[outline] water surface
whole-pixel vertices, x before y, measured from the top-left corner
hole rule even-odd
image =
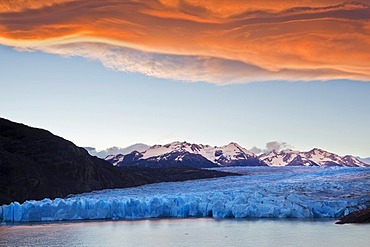
[[[121,221],[79,222],[15,225],[0,225],[0,246],[136,246],[159,246],[163,247],[172,246],[337,246],[353,246],[362,247],[369,246],[370,238],[370,225],[335,225],[333,220],[289,220],[285,219],[251,220],[217,220],[216,219],[167,219],[155,220]]]

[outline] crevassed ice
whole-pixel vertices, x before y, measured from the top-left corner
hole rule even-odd
[[[16,202],[0,207],[0,217],[3,221],[12,222],[47,221],[94,219],[136,219],[170,217],[182,218],[191,217],[204,217],[223,218],[227,217],[244,218],[248,217],[267,218],[318,218],[327,217],[338,218],[358,208],[369,206],[370,202],[370,169],[366,168],[275,168],[234,168],[240,172],[248,173],[242,176],[172,183],[163,183],[125,189],[105,190],[71,196],[64,199],[46,199],[39,201],[27,201],[22,204]]]

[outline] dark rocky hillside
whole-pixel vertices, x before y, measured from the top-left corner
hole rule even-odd
[[[340,224],[355,223],[370,223],[370,207],[357,211],[355,211],[351,213],[339,220],[336,224]]]
[[[85,149],[78,147],[72,143],[45,130],[30,127],[0,118],[0,205],[15,201],[22,202],[29,199],[36,199],[64,197],[70,194],[75,194],[95,190],[113,188],[119,188],[136,186],[154,182],[173,181],[202,178],[216,177],[230,175],[226,173],[189,168],[185,169],[176,168],[161,170],[153,170],[134,168],[126,169],[114,167],[108,162],[89,155]]]

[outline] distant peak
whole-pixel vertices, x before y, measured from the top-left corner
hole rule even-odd
[[[324,150],[319,148],[314,148],[308,152],[317,153],[321,153],[328,152]]]
[[[184,146],[191,145],[191,144],[185,141],[176,141],[172,142],[168,144],[165,145],[176,146],[180,145]]]
[[[232,147],[243,148],[237,143],[235,142],[231,142],[227,145],[225,146]]]
[[[159,148],[157,147],[162,147],[162,145],[158,144],[156,144],[152,146],[151,145],[150,149]]]

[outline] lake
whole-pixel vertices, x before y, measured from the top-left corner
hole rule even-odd
[[[358,247],[369,246],[370,238],[370,225],[335,225],[333,220],[315,220],[261,219],[257,220],[245,219],[238,220],[232,219],[217,220],[206,218],[199,219],[171,219],[124,221],[92,221],[76,222],[46,223],[14,225],[0,225],[0,246],[136,246],[159,246],[163,247],[170,246],[337,246],[354,246]]]

